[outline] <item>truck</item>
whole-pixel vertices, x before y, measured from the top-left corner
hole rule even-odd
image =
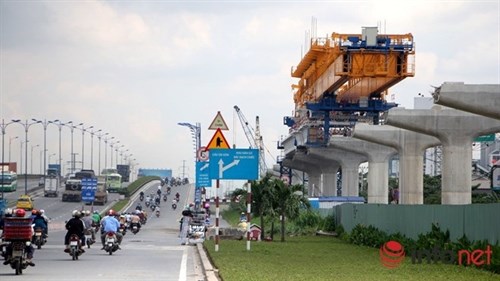
[[[97,187],[95,192],[94,199],[93,203],[96,204],[103,205],[107,203],[108,199],[108,193],[106,190],[105,179],[106,178],[102,176],[98,176],[97,179]],[[86,202],[87,206],[93,202]]]
[[[44,192],[43,193],[45,197],[53,196],[56,197],[59,195],[59,187],[61,184],[61,179],[60,168],[59,164],[50,164],[48,170],[47,168],[47,173],[44,178],[44,182],[43,187]]]
[[[17,163],[15,162],[0,162],[0,172],[4,172],[17,173]]]
[[[129,182],[130,180],[130,176],[129,178],[130,172],[130,166],[128,165],[118,164],[120,165],[116,165],[117,169],[117,173],[121,175],[122,181],[123,182]]]
[[[82,185],[81,180],[84,178],[95,178],[95,174],[93,170],[82,170],[72,175],[66,180],[65,189],[62,195],[62,200],[63,202],[67,201],[80,202],[82,201]]]

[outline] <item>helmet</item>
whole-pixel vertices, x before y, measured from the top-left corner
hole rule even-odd
[[[7,208],[6,210],[5,208],[5,214],[8,215],[12,215],[13,211],[11,208]]]
[[[15,214],[16,217],[24,217],[26,213],[24,209],[16,209]]]
[[[96,210],[93,211],[94,214],[98,214],[99,212]]]
[[[88,210],[86,210],[85,213],[86,216],[89,216],[90,215],[90,211]]]
[[[112,209],[111,208],[108,212],[109,217],[110,216],[114,216],[115,215],[115,211]]]
[[[75,217],[77,215],[78,211],[79,210],[73,210],[72,212],[72,216]]]
[[[43,215],[45,211],[43,210],[45,209],[40,209],[39,212],[42,216]]]
[[[74,215],[75,218],[77,218],[81,217],[81,212],[77,210],[75,210],[73,215]]]
[[[32,215],[37,215],[38,211],[36,209],[32,209],[32,213],[31,211]]]

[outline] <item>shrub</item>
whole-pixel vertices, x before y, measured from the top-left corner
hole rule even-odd
[[[349,242],[354,244],[367,246],[372,247],[379,247],[387,241],[388,241],[388,236],[385,232],[381,231],[376,228],[372,226],[364,226],[359,224],[354,227],[349,236]]]

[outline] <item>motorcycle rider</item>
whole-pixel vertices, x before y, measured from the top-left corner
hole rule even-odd
[[[43,238],[47,238],[48,237],[47,232],[48,226],[47,221],[42,215],[41,211],[37,212],[36,213],[34,219],[33,217],[34,228],[40,227],[41,229],[42,227]]]
[[[135,209],[135,210],[142,211],[142,205],[139,203],[138,203]]]
[[[35,266],[35,265],[32,261],[32,260],[34,253],[34,248],[31,243],[28,243],[30,244],[25,246],[25,250],[27,255],[26,258],[26,263],[31,266]],[[3,263],[5,265],[9,264],[11,262],[12,252],[12,244],[9,243],[6,248],[6,253],[4,254],[5,260]],[[20,218],[24,218],[27,212],[23,209],[15,209],[17,210],[13,211],[14,216]],[[6,215],[6,217],[12,217],[12,215]],[[32,232],[30,236],[34,236]]]
[[[69,246],[69,239],[72,234],[76,234],[80,239],[83,243],[82,243],[80,244],[80,248],[81,252],[85,252],[86,251],[82,248],[82,244],[84,244],[85,239],[84,232],[85,227],[83,222],[80,218],[82,213],[77,210],[73,210],[72,215],[73,216],[66,224],[67,233],[66,233],[64,242],[65,244],[65,248],[64,252],[68,252],[70,251]]]
[[[90,212],[91,211],[87,210],[85,212],[84,210],[84,215],[81,220],[83,221],[84,225],[84,231],[90,232],[92,240],[93,241],[95,241],[95,234],[94,229],[92,226],[93,222],[93,218],[90,216]]]
[[[140,219],[141,221],[141,219],[139,215],[141,212],[140,210],[136,210],[133,214],[130,215],[130,227],[131,231],[134,225],[138,226],[137,227],[138,232],[139,231],[141,227]]]
[[[177,191],[177,193],[175,195],[177,201],[179,201],[180,195]]]
[[[160,213],[160,207],[158,206],[156,206],[154,211],[157,217],[159,217]]]
[[[106,216],[101,220],[102,232],[101,238],[102,246],[101,250],[104,250],[105,240],[106,234],[109,232],[114,232],[117,238],[118,245],[118,249],[121,249],[120,246],[123,236],[119,231],[120,225],[119,221],[115,218],[116,213],[112,209],[108,211],[108,215]]]
[[[176,198],[173,198],[172,201],[172,209],[174,209],[175,210],[177,206],[177,202]]]
[[[47,238],[48,236],[48,227],[49,219],[45,214],[45,213],[44,209],[40,209],[39,212],[43,219],[44,219],[47,226],[46,231],[45,229],[45,234]]]

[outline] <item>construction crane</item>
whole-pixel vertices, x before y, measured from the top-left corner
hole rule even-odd
[[[245,117],[238,106],[235,105],[234,108],[237,114],[240,121],[246,137],[252,149],[259,149],[259,173],[260,177],[264,177],[267,172],[267,167],[265,159],[264,146],[262,137],[260,133],[260,129],[259,118],[260,117],[256,116],[256,129],[254,130]]]
[[[362,27],[362,34],[346,34],[332,33],[331,37],[321,38],[311,38],[309,49],[296,67],[291,69],[291,76],[299,79],[297,84],[291,85],[294,90],[295,117],[285,117],[285,125],[298,130],[302,127],[307,127],[309,131],[308,143],[327,144],[330,135],[341,134],[345,136],[357,121],[372,122],[377,125],[381,113],[397,105],[386,101],[388,89],[404,79],[415,75],[415,67],[414,62],[415,46],[412,34],[378,34],[378,27]]]

